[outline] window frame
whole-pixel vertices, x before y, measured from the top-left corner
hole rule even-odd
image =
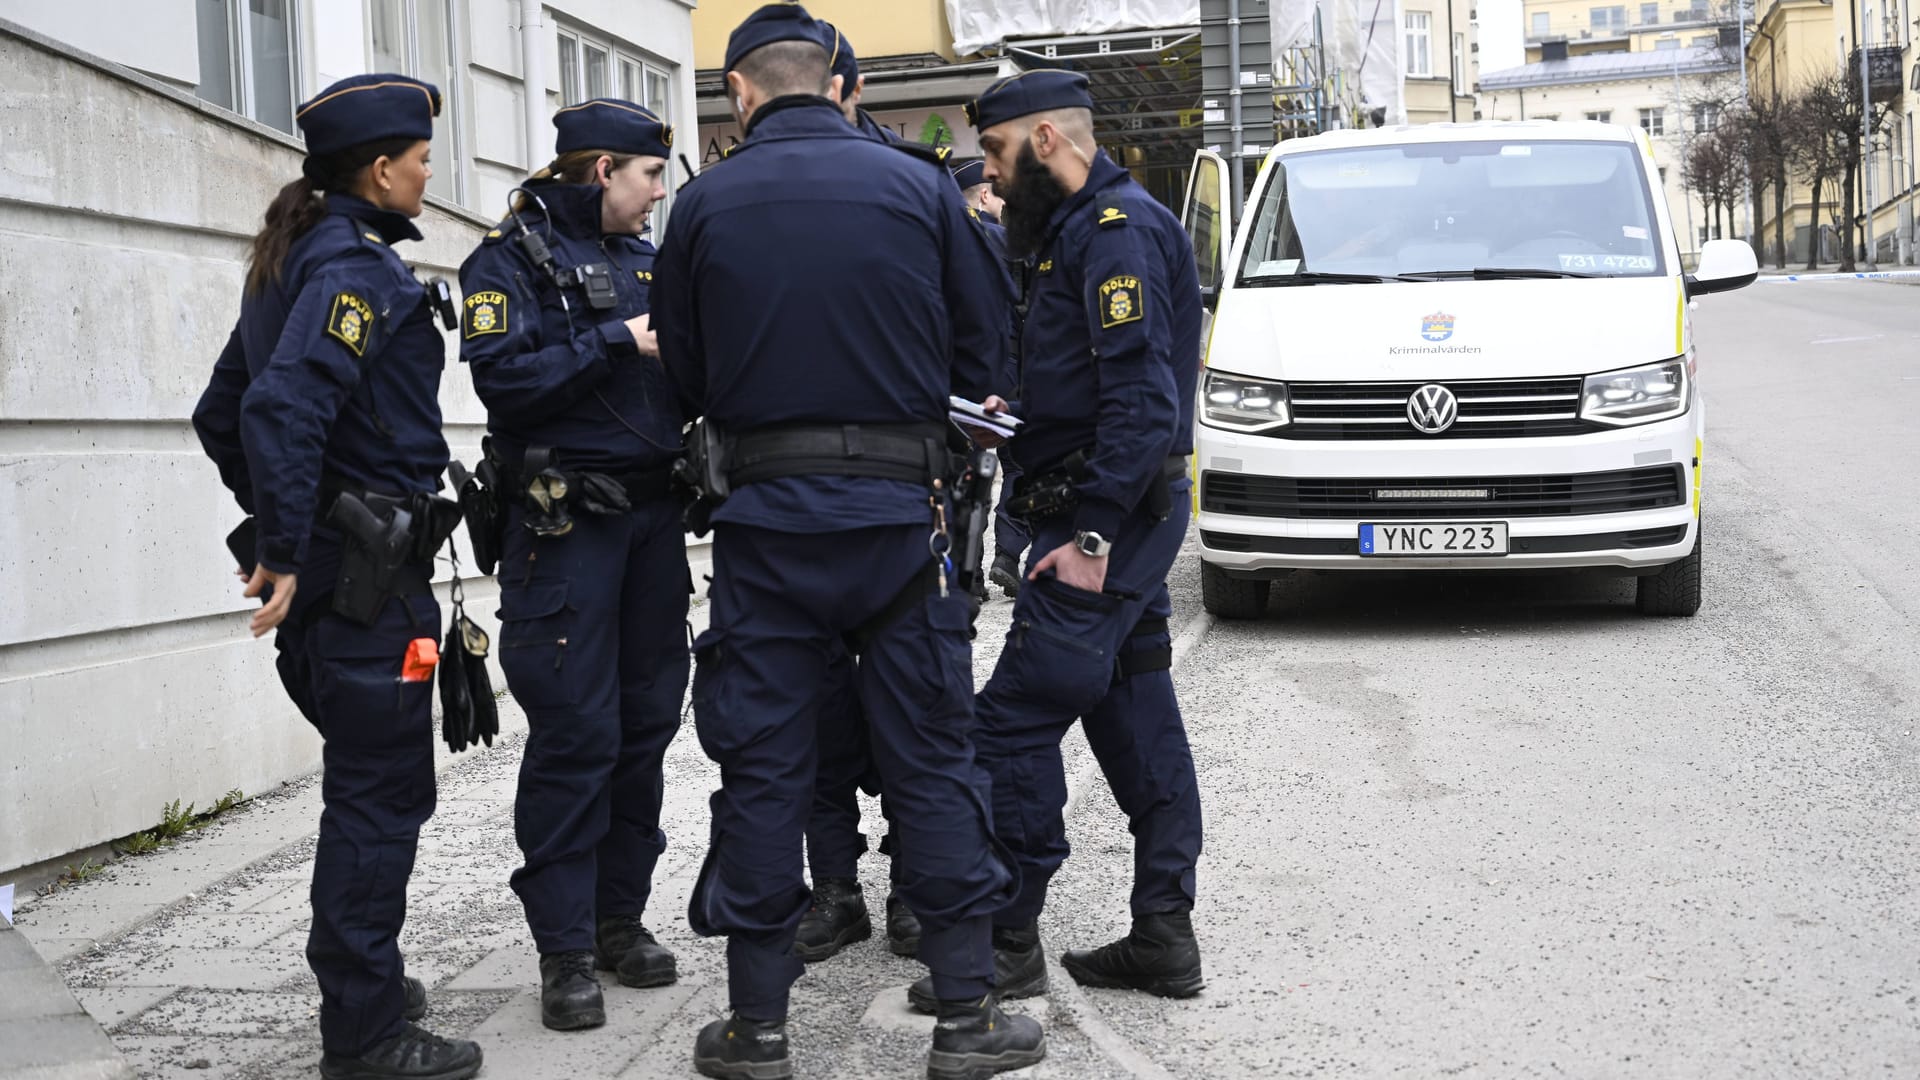
[[[1600,110],[1592,110],[1584,113],[1584,118],[1589,121],[1604,123],[1611,123],[1612,109],[1604,109]]]
[[[442,93],[441,115],[436,121],[436,129],[448,132],[448,162],[435,162],[451,170],[453,194],[449,197],[429,192],[463,208],[471,188],[465,137],[461,122],[465,97],[460,93],[459,81],[466,65],[460,47],[462,39],[464,6],[459,0],[445,0],[448,65],[454,78],[444,79],[438,72],[422,74],[422,51],[418,7],[421,0],[385,0],[401,6],[401,32],[405,54],[405,70],[399,73],[435,84]],[[366,27],[366,51],[369,70],[375,68],[373,47],[374,0],[366,0],[364,11]]]
[[[556,61],[554,84],[558,89],[561,109],[587,100],[585,47],[605,50],[608,57],[608,96],[633,102],[651,110],[665,123],[674,125],[675,83],[678,67],[662,57],[621,40],[594,33],[575,23],[555,21]],[[667,196],[655,208],[652,233],[657,238],[665,227],[675,200],[675,184],[666,183]],[[650,75],[661,77],[666,98],[664,103],[650,103],[646,97]],[[571,42],[574,57],[572,86],[566,85],[564,58]],[[637,72],[641,84],[638,88],[624,86],[628,64]]]
[[[1720,123],[1722,111],[1719,105],[1711,102],[1702,102],[1693,105],[1690,116],[1695,134],[1702,134],[1716,130]]]
[[[1639,127],[1651,137],[1664,137],[1666,133],[1665,128],[1665,116],[1666,110],[1664,106],[1658,107],[1643,107],[1638,110],[1639,122]]]
[[[1432,59],[1432,13],[1424,11],[1405,11],[1403,21],[1403,39],[1407,50],[1403,66],[1405,76],[1412,78],[1431,78],[1433,70]],[[1417,31],[1413,24],[1417,17],[1422,24]],[[1420,62],[1417,71],[1415,65],[1416,58]]]
[[[284,7],[287,31],[289,106],[288,127],[284,129],[260,117],[255,82],[254,49],[248,21],[253,16],[245,0],[217,0],[225,8],[227,25],[225,63],[228,79],[227,87],[233,104],[228,106],[201,95],[199,85],[195,85],[194,96],[198,99],[288,135],[297,135],[297,114],[306,94],[301,59],[303,55],[302,14],[304,6],[296,0],[285,0]],[[198,47],[198,14],[201,6],[196,4],[196,51]]]
[[[1456,97],[1467,92],[1466,55],[1467,50],[1465,33],[1457,32],[1452,35],[1450,74],[1452,92]]]
[[[1551,13],[1546,11],[1531,12],[1530,35],[1536,38],[1544,38],[1551,35]]]

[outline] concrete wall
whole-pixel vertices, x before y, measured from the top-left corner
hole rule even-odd
[[[257,792],[318,766],[318,741],[283,696],[273,670],[271,644],[251,641],[223,538],[240,515],[199,448],[187,419],[237,313],[244,247],[273,191],[298,173],[301,152],[292,140],[156,83],[0,24],[0,275],[7,293],[0,320],[0,748],[0,871],[51,858],[150,826],[171,798],[205,805],[230,787]],[[423,273],[452,275],[485,223],[463,212],[433,206],[419,223],[429,240],[404,249]],[[473,459],[484,417],[451,343],[442,401],[455,454]],[[472,589],[474,613],[492,622],[491,587]]]

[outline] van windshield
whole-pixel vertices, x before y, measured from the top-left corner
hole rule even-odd
[[[1492,140],[1331,150],[1284,156],[1277,161],[1255,213],[1238,284],[1246,286],[1470,278],[1589,276],[1652,276],[1664,273],[1664,260],[1641,153],[1632,143]]]

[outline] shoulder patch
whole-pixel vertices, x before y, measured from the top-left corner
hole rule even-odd
[[[1103,228],[1120,227],[1127,219],[1127,215],[1122,207],[1120,198],[1117,192],[1109,190],[1103,193],[1096,199],[1094,204],[1097,209],[1096,222]]]
[[[1144,317],[1144,297],[1138,277],[1130,275],[1120,275],[1107,279],[1099,288],[1102,329],[1108,329],[1127,323],[1138,321]]]
[[[885,144],[931,164],[944,166],[946,159],[951,155],[951,147],[945,146],[936,147],[910,141],[901,140],[888,142]]]
[[[361,297],[351,292],[340,292],[335,296],[325,331],[350,349],[356,357],[363,356],[368,338],[375,318],[371,305]]]
[[[465,313],[463,333],[463,340],[471,340],[479,336],[507,332],[507,296],[500,291],[479,291],[466,296],[464,300]]]

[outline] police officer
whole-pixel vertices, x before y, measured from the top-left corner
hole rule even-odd
[[[923,924],[919,955],[932,968],[939,1013],[928,1068],[934,1078],[974,1076],[1037,1063],[1045,1040],[1033,1019],[1001,1013],[991,987],[990,914],[1009,897],[1013,881],[990,837],[984,787],[967,738],[970,676],[966,598],[953,592],[940,553],[946,550],[947,394],[981,391],[989,379],[1005,317],[970,284],[989,268],[951,183],[938,163],[854,132],[827,97],[830,58],[816,22],[796,3],[759,8],[731,34],[725,58],[726,86],[746,140],[684,192],[658,263],[656,310],[663,357],[688,409],[722,432],[732,493],[715,510],[710,629],[695,642],[694,712],[702,746],[721,768],[709,849],[689,909],[697,933],[727,936],[731,1015],[708,1024],[695,1043],[695,1065],[705,1076],[771,1078],[790,1075],[785,1026],[790,985],[802,970],[791,944],[808,900],[800,859],[816,764],[814,705],[837,642],[860,653],[857,686],[879,770],[901,835],[902,887]]]
[[[667,842],[660,828],[663,754],[677,731],[689,667],[684,630],[690,583],[679,505],[669,493],[670,467],[680,451],[682,418],[660,365],[648,309],[655,250],[642,236],[660,199],[673,130],[650,111],[626,101],[599,98],[557,112],[556,161],[522,186],[514,210],[462,265],[462,353],[488,412],[490,447],[510,502],[499,570],[502,668],[530,723],[515,807],[516,836],[526,863],[512,875],[540,955],[542,1023],[561,1031],[599,1026],[605,1017],[595,966],[635,988],[674,983],[677,963],[643,923],[654,867]]]
[[[1061,958],[1069,974],[1084,985],[1134,988],[1165,996],[1186,997],[1202,989],[1200,957],[1190,920],[1202,823],[1193,763],[1170,677],[1167,573],[1182,543],[1190,511],[1185,463],[1190,452],[1201,308],[1192,247],[1177,220],[1094,145],[1087,80],[1077,73],[1038,69],[995,82],[969,109],[986,157],[986,174],[1003,196],[1010,249],[1034,260],[1021,355],[1024,429],[1010,444],[1027,470],[1023,491],[1071,484],[1067,506],[1035,511],[1034,561],[1014,608],[1012,630],[992,676],[976,700],[980,759],[992,775],[995,829],[1021,864],[1020,894],[994,917],[999,934],[1003,994],[1045,982],[1036,924],[1051,876],[1068,852],[1061,812],[1066,795],[1059,744],[1077,717],[1136,838],[1131,933],[1114,943]]]
[[[311,897],[313,917],[306,953],[321,989],[322,1076],[335,1080],[378,1077],[465,1078],[479,1071],[482,1052],[473,1042],[444,1040],[411,1023],[427,1011],[424,986],[405,975],[397,945],[419,830],[435,808],[430,646],[440,637],[440,612],[429,586],[432,553],[452,527],[433,528],[427,500],[449,460],[437,400],[445,349],[427,295],[391,245],[422,237],[411,221],[421,213],[438,89],[404,76],[377,73],[332,84],[296,113],[308,149],[301,176],[278,192],[252,245],[240,315],[192,417],[200,441],[252,524],[235,533],[249,596],[265,600],[251,622],[255,637],[275,630],[279,673],[291,698],[323,737],[323,804]],[[358,567],[366,552],[326,523],[336,500],[348,500],[403,535],[409,556],[382,593],[357,591],[342,574],[343,561]],[[414,527],[401,529],[403,507]]]
[[[999,451],[1001,485],[994,516],[995,553],[988,573],[976,575],[976,589],[983,600],[986,581],[1000,586],[1008,597],[1018,596],[1021,559],[1031,540],[1025,525],[1006,510],[1021,471],[1011,452],[1002,446]],[[1010,257],[1007,248],[1006,232],[999,219],[1003,204],[984,177],[985,162],[976,159],[954,166],[953,175],[996,257],[1008,266],[1016,308],[1014,336],[1021,334],[1019,323],[1024,321],[1025,261]],[[1017,347],[1009,357],[1009,364],[997,385],[1011,395],[1018,380]]]

